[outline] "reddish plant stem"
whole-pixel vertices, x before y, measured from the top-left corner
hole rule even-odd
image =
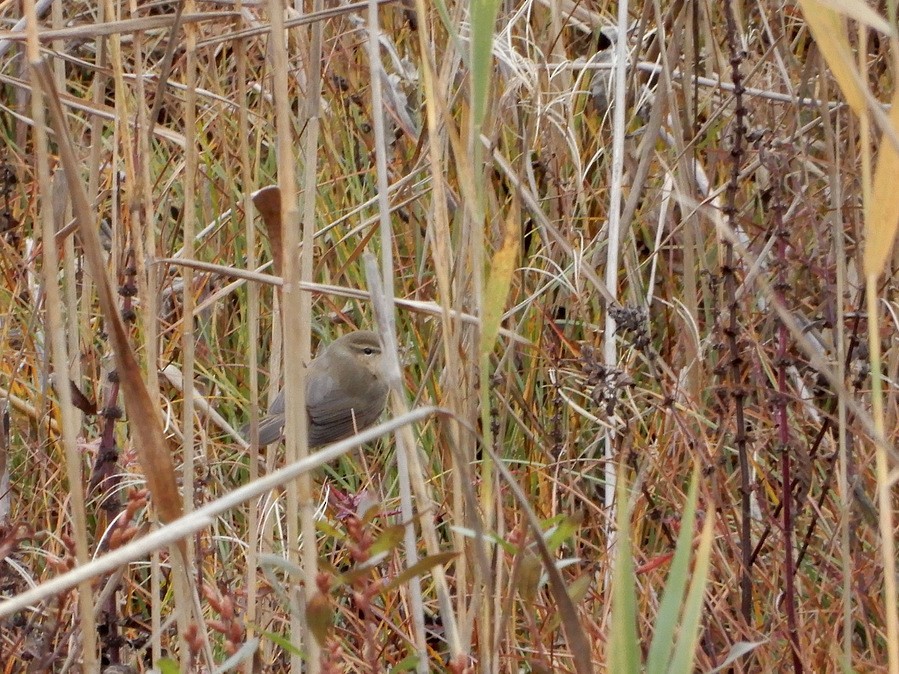
[[[743,360],[738,336],[742,330],[738,319],[737,283],[733,245],[727,240],[724,245],[725,249],[725,260],[722,270],[724,289],[728,310],[724,332],[729,352],[731,388],[731,394],[734,401],[735,445],[739,459],[741,500],[740,531],[741,565],[740,583],[741,593],[741,613],[748,626],[752,624],[752,584],[750,571],[752,562],[751,517],[751,502],[752,492],[748,454],[748,440],[744,412],[744,405],[747,393],[741,383]],[[736,198],[740,182],[740,171],[744,150],[746,109],[743,102],[743,88],[740,66],[745,56],[737,36],[736,22],[731,3],[724,3],[728,45],[730,49],[731,76],[734,87],[735,114],[732,129],[732,143],[730,152],[731,170],[723,210],[731,230],[738,230]]]
[[[827,433],[834,433],[834,421],[832,416],[828,416],[824,420],[809,450],[809,459],[814,460],[817,456],[822,442]],[[851,337],[844,361],[847,369],[853,358],[859,342],[860,311],[855,314],[851,330]],[[811,515],[812,519],[804,538],[804,542],[797,557],[797,565],[801,564],[815,527],[819,519],[820,509],[812,509]],[[833,456],[826,459],[826,464],[823,471],[826,478],[819,501],[819,505],[823,503],[829,492],[835,474],[831,467],[837,457]],[[753,564],[764,547],[771,532],[771,527],[769,523],[763,531],[752,553],[751,559]],[[864,303],[864,291],[862,288],[853,306],[862,307]],[[773,518],[781,517],[782,503],[778,503],[773,512]],[[791,492],[795,492],[799,488],[800,480],[794,478],[790,486]],[[796,503],[797,510],[794,516],[794,521],[802,512],[801,503]]]
[[[784,549],[784,565],[785,583],[783,603],[787,619],[788,640],[791,646],[793,669],[796,674],[800,674],[803,670],[799,652],[798,628],[796,619],[795,564],[793,551],[794,527],[792,500],[792,488],[789,416],[788,403],[791,397],[788,390],[787,371],[790,360],[789,352],[790,337],[788,328],[782,321],[778,321],[776,354],[774,362],[777,374],[777,392],[774,397],[775,421],[777,427],[782,477],[782,492],[781,496]],[[782,304],[786,305],[785,293],[789,286],[786,278],[788,234],[783,221],[784,206],[782,199],[782,185],[783,171],[777,159],[771,161],[773,189],[771,205],[776,243],[775,263],[777,274],[774,290],[775,295]]]

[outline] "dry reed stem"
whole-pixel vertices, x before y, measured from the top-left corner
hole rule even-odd
[[[446,406],[452,415],[428,420],[411,435],[420,468],[410,487],[423,540],[387,546],[375,569],[388,581],[401,575],[411,544],[421,559],[455,551],[440,568],[420,572],[427,659],[421,668],[574,669],[555,594],[540,578],[526,584],[536,530],[507,484],[484,473],[485,441],[527,499],[589,644],[581,652],[599,672],[607,668],[609,629],[608,481],[602,436],[613,427],[628,481],[639,475],[632,520],[640,636],[651,638],[692,464],[701,463],[700,508],[714,513],[715,533],[696,668],[709,670],[733,657],[736,671],[778,670],[793,655],[786,629],[784,554],[792,554],[796,657],[804,671],[876,670],[893,650],[884,563],[889,535],[877,522],[895,509],[897,373],[894,255],[867,299],[883,321],[877,326],[862,297],[866,235],[860,206],[880,148],[896,140],[885,105],[893,97],[893,47],[872,18],[845,35],[863,64],[861,100],[871,118],[854,118],[799,10],[756,1],[735,18],[748,125],[730,223],[723,222],[735,93],[721,8],[679,1],[630,3],[625,115],[618,122],[589,93],[612,64],[596,56],[595,28],[614,24],[615,3],[527,1],[501,10],[495,26],[481,165],[472,166],[468,3],[378,3],[379,58],[366,55],[366,2],[285,18],[289,53],[309,53],[302,26],[321,29],[321,58],[281,66],[286,85],[273,86],[271,17],[260,3],[194,3],[177,32],[173,5],[57,2],[39,30],[40,56],[52,65],[91,219],[103,230],[102,264],[118,290],[137,278],[140,298],[113,297],[114,310],[135,312],[127,335],[164,428],[182,500],[192,462],[196,506],[217,502],[214,517],[193,523],[202,579],[221,583],[209,597],[235,597],[247,634],[260,638],[259,662],[271,671],[286,671],[291,650],[268,634],[289,637],[290,609],[275,597],[260,560],[296,549],[281,490],[261,481],[285,460],[278,449],[259,457],[229,434],[266,407],[257,390],[278,391],[283,349],[294,377],[304,356],[295,322],[282,342],[279,294],[288,272],[267,273],[271,253],[265,230],[253,217],[252,192],[279,181],[276,144],[306,143],[312,129],[297,121],[312,69],[322,68],[318,139],[303,147],[303,212],[316,237],[303,248],[303,327],[317,344],[374,322],[362,263],[366,251],[388,260],[403,382],[413,404]],[[0,161],[17,180],[0,179],[0,389],[12,403],[10,523],[0,533],[3,596],[44,597],[27,616],[30,632],[5,621],[0,660],[21,664],[45,644],[38,666],[74,666],[80,655],[70,638],[81,625],[73,597],[51,581],[74,562],[75,520],[67,489],[64,396],[48,387],[48,300],[38,281],[51,275],[61,283],[70,372],[89,401],[115,401],[108,322],[99,312],[99,278],[84,272],[85,240],[70,227],[56,232],[62,259],[59,270],[34,236],[50,186],[38,180],[39,161],[55,166],[60,140],[51,130],[47,151],[37,152],[16,2],[0,5]],[[86,495],[87,549],[105,561],[90,574],[117,571],[125,640],[121,655],[140,668],[178,643],[164,551],[155,578],[143,562],[172,530],[150,533],[124,557],[105,557],[101,505],[130,502],[127,490],[146,482],[134,454],[142,439],[133,411],[115,430],[117,487]],[[331,565],[323,600],[341,620],[328,636],[327,664],[353,672],[372,664],[353,650],[364,642],[387,668],[422,650],[405,591],[386,591],[364,621],[356,620],[339,580],[350,539],[331,505],[315,531],[320,556]],[[319,501],[318,487],[373,497],[383,514],[399,509],[399,475],[384,445],[357,455],[342,455],[312,475],[310,501]],[[478,353],[485,294],[510,221],[519,227],[520,258],[511,274],[496,349]],[[739,504],[732,383],[744,389],[750,508],[745,518]],[[722,300],[720,267],[726,242],[733,244],[737,363],[721,347],[730,311]],[[772,210],[777,189],[788,234],[782,300],[776,301]],[[74,441],[86,471],[111,421],[86,415]],[[739,531],[748,524],[752,541],[749,615],[741,608]],[[620,191],[619,270],[607,265],[613,191]],[[620,311],[612,361],[598,357],[608,310]],[[249,483],[267,490],[239,509],[217,499]],[[778,454],[785,410],[789,426],[790,484],[784,484]],[[875,414],[869,383],[881,347],[883,414]],[[155,373],[181,371],[195,386],[193,414],[181,388]],[[275,98],[291,106],[289,131],[276,133]],[[792,494],[792,545],[785,549],[783,494]],[[372,67],[380,59],[383,105],[372,105]],[[776,157],[784,169],[777,188],[763,156]],[[193,435],[199,452],[191,463],[180,439]],[[224,636],[213,631],[213,657],[223,662]],[[140,508],[128,520],[140,532],[149,518]],[[389,212],[389,233],[373,225]],[[186,133],[184,109],[197,115]]]

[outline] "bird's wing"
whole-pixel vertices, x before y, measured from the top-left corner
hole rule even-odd
[[[268,411],[269,416],[283,415],[284,411],[285,397],[285,393],[283,389],[281,389],[271,404]]]
[[[259,422],[259,446],[261,447],[276,442],[282,436],[285,419],[282,413],[275,413],[263,417]],[[240,431],[242,437],[249,442],[249,433],[250,429],[249,424],[245,424]]]
[[[378,382],[373,380],[369,383],[361,382],[355,394],[348,398],[345,390],[340,389],[332,376],[322,373],[316,380],[315,392],[307,389],[307,409],[309,413],[309,444],[314,445],[324,444],[348,437],[357,429],[367,427],[377,419],[383,409],[386,388]]]

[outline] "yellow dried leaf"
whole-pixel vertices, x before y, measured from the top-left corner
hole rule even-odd
[[[517,260],[520,237],[520,225],[518,217],[518,209],[511,209],[504,222],[503,231],[503,241],[499,250],[494,254],[486,287],[483,307],[481,348],[484,353],[491,352],[498,333]]]
[[[804,15],[814,38],[820,50],[839,85],[847,102],[856,114],[862,114],[865,104],[861,79],[857,70],[853,53],[849,45],[845,19],[838,13],[818,0],[799,0]]]
[[[867,213],[865,232],[864,268],[866,275],[879,275],[883,271],[893,247],[899,222],[899,201],[895,194],[897,179],[899,179],[899,154],[890,140],[885,140],[881,143],[876,163],[871,194],[871,200]],[[899,130],[899,89],[894,94],[889,119],[894,130]]]

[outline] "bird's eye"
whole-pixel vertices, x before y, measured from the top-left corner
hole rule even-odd
[[[364,355],[370,356],[374,354],[375,353],[374,349],[370,347],[366,347],[363,351]]]

